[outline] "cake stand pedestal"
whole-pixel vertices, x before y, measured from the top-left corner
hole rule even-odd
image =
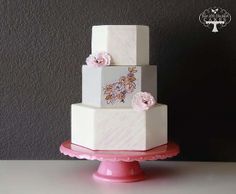
[[[174,143],[170,143],[145,151],[115,151],[99,150],[95,151],[78,145],[72,144],[70,140],[69,140],[61,144],[60,148],[60,152],[71,157],[75,157],[79,159],[97,160],[101,161],[97,171],[93,175],[94,178],[100,180],[112,182],[130,182],[139,181],[145,179],[144,173],[140,167],[139,162],[147,160],[160,160],[168,158],[175,156],[179,153],[179,146]]]

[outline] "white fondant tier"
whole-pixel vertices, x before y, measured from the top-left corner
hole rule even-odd
[[[146,111],[138,112],[130,108],[97,108],[80,104],[72,104],[71,121],[72,126],[71,133],[71,142],[94,150],[147,150],[167,143],[167,106],[162,104],[158,104]]]
[[[114,65],[149,65],[149,27],[140,25],[103,25],[101,26],[93,26],[92,31],[92,53],[100,52],[103,51],[107,52],[111,55],[112,59],[111,63]]]
[[[109,66],[101,68],[94,68],[84,65],[83,64],[82,71],[82,103],[88,105],[99,107],[131,107],[131,101],[134,94],[141,91],[148,92],[152,94],[156,99],[157,93],[157,67],[152,65],[144,66]]]

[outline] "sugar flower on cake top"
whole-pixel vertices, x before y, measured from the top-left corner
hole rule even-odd
[[[146,92],[139,92],[135,94],[132,99],[132,106],[134,110],[139,111],[143,111],[147,110],[151,107],[155,105],[156,102],[154,98],[150,93]]]
[[[96,53],[93,53],[88,56],[86,60],[86,64],[91,67],[100,67],[109,66],[111,63],[111,57],[108,53],[104,52],[100,52]]]

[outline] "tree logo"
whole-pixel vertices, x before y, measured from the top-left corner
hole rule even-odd
[[[199,21],[206,27],[211,29],[212,27],[212,32],[216,33],[220,29],[224,27],[228,24],[229,24],[231,20],[231,16],[226,10],[219,7],[210,7],[212,8],[205,9],[199,16]]]

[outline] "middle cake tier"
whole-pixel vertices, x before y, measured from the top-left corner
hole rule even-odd
[[[131,101],[134,94],[141,91],[151,93],[156,99],[157,95],[157,67],[152,65],[144,66],[109,66],[98,68],[93,68],[83,64],[82,71],[82,103],[88,105],[99,107],[131,107]]]

